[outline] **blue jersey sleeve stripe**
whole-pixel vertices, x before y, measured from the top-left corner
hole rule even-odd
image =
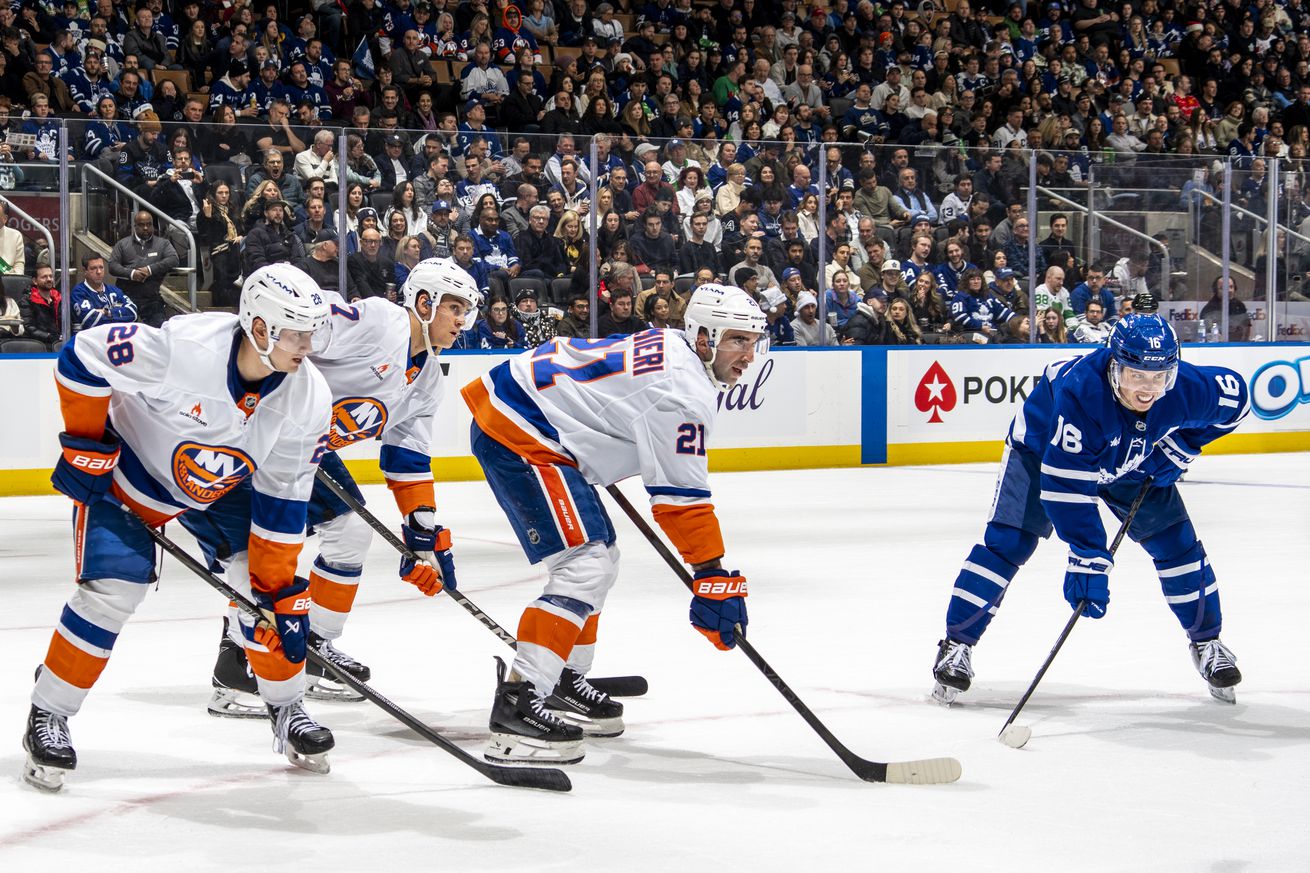
[[[251,518],[253,524],[270,531],[291,535],[302,535],[305,529],[307,514],[307,503],[303,501],[283,499],[253,490],[252,495]]]
[[[649,495],[654,496],[668,496],[685,497],[703,499],[707,499],[712,496],[710,490],[687,488],[683,488],[668,486],[647,486],[646,489]]]
[[[71,381],[99,388],[110,388],[110,383],[106,380],[91,373],[83,364],[78,357],[76,344],[77,336],[70,337],[61,351],[57,366],[60,374]]]
[[[380,451],[379,462],[380,467],[384,474],[388,473],[407,474],[431,472],[431,461],[430,457],[422,453],[404,447],[388,445],[383,445]]]

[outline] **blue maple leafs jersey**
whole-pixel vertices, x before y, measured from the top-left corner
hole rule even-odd
[[[1078,556],[1110,558],[1098,507],[1098,489],[1129,475],[1150,476],[1170,465],[1184,469],[1208,443],[1233,430],[1250,409],[1246,381],[1230,368],[1195,365],[1180,360],[1176,384],[1144,414],[1134,413],[1119,402],[1107,376],[1112,357],[1109,349],[1100,349],[1082,357],[1051,363],[1011,424],[1007,440],[1012,447],[1041,457],[1040,500],[1058,535]]]

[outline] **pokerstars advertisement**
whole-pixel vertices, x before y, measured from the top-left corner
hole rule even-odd
[[[887,371],[888,443],[988,442],[1001,440],[1008,425],[1050,363],[1083,355],[1095,346],[1025,348],[926,347],[912,350],[889,350]],[[1235,370],[1246,380],[1253,412],[1239,428],[1239,434],[1304,432],[1310,429],[1310,346],[1299,344],[1255,345],[1184,346],[1184,359],[1194,364],[1223,366]],[[1300,448],[1310,451],[1310,436]]]

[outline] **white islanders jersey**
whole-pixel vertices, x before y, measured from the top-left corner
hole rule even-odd
[[[639,474],[650,495],[655,517],[689,563],[699,563],[723,556],[722,539],[711,501],[706,452],[718,402],[718,390],[707,374],[704,364],[679,331],[650,329],[636,334],[597,340],[557,339],[515,357],[465,387],[462,393],[480,429],[533,465],[575,465],[591,484],[608,485]]]
[[[325,449],[330,397],[325,381],[312,364],[304,362],[295,374],[274,373],[255,386],[242,384],[235,363],[243,335],[235,315],[211,313],[177,316],[158,329],[138,324],[103,325],[79,332],[64,346],[57,365],[56,377],[66,429],[72,434],[101,440],[107,429],[121,438],[121,455],[113,474],[112,494],[154,526],[189,510],[204,510],[249,476],[253,484],[250,568],[257,590],[274,590],[291,583],[304,534],[307,506],[319,457]]]
[[[349,306],[335,293],[323,292],[331,305],[330,334],[325,348],[310,357],[325,379],[332,398],[332,414],[327,446],[334,451],[370,439],[381,439],[380,466],[403,516],[419,506],[434,506],[430,455],[434,414],[445,391],[439,362],[425,352],[410,357],[410,320],[408,311],[382,298],[367,298]]]

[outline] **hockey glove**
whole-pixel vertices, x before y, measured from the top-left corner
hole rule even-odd
[[[1082,602],[1083,606],[1082,614],[1090,618],[1099,619],[1105,615],[1109,600],[1108,575],[1113,566],[1111,558],[1100,556],[1082,557],[1070,551],[1064,583],[1064,596],[1071,607],[1077,609]]]
[[[425,595],[433,596],[445,587],[453,591],[457,589],[450,534],[447,529],[435,524],[435,510],[429,507],[420,507],[410,513],[402,527],[403,538],[407,547],[419,557],[420,561],[415,561],[407,555],[402,557],[399,572],[403,580],[418,587]]]
[[[103,499],[109,490],[112,482],[112,474],[119,460],[120,448],[119,440],[111,434],[106,434],[103,442],[62,432],[59,437],[62,453],[56,464],[51,480],[53,488],[85,506]]]
[[[297,665],[306,659],[307,638],[310,630],[308,611],[311,600],[308,593],[309,581],[302,577],[295,577],[293,584],[272,592],[254,592],[255,601],[273,628],[262,625],[256,626],[253,634],[255,641],[265,646],[273,653],[281,649],[287,661]]]
[[[736,646],[735,630],[738,625],[744,630],[748,623],[745,601],[747,594],[747,580],[736,571],[727,571],[720,569],[704,569],[695,573],[692,589],[694,594],[690,608],[690,621],[695,629],[706,636],[717,648],[726,651]]]
[[[1187,470],[1192,458],[1168,447],[1163,443],[1158,443],[1142,464],[1139,470],[1144,476],[1151,479],[1153,487],[1166,488],[1174,484]]]

